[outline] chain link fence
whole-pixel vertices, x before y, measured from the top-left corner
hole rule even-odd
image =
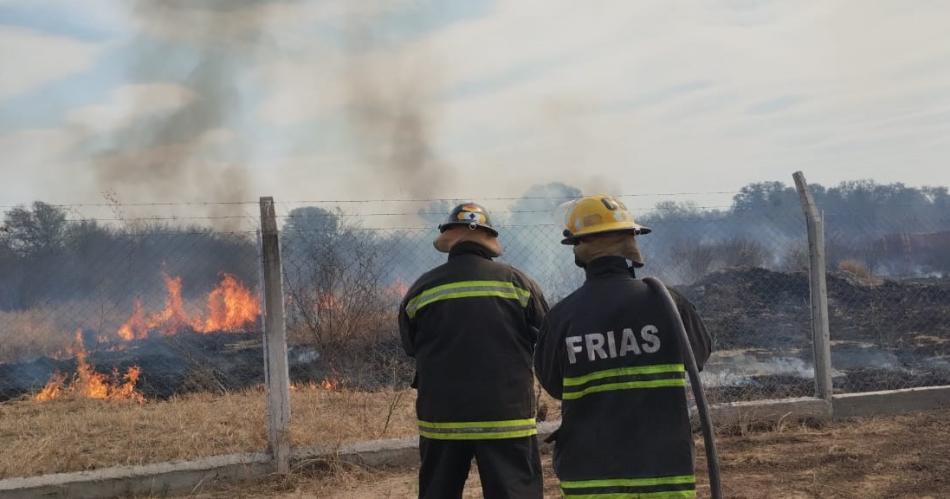
[[[366,405],[357,418],[372,436],[414,435],[410,396],[399,399],[412,378],[413,365],[400,346],[396,317],[397,305],[409,287],[422,273],[443,263],[446,257],[432,247],[439,223],[455,201],[441,201],[437,210],[430,201],[415,210],[379,204],[279,204],[278,216],[284,221],[281,238],[290,350],[318,360],[291,373],[294,380],[306,379],[324,389],[317,398],[308,398],[302,411],[295,402],[292,417],[297,428],[317,417],[313,411],[338,413],[347,402],[326,400],[347,397],[350,391],[392,390],[389,406]],[[814,395],[814,375],[809,322],[806,230],[798,201],[786,211],[740,214],[699,208],[656,214],[643,220],[655,230],[639,240],[648,262],[642,274],[658,276],[694,301],[715,340],[715,352],[702,375],[713,403]],[[552,305],[583,284],[584,272],[575,265],[571,248],[563,245],[557,207],[563,200],[535,200],[533,205],[516,210],[491,209],[505,251],[500,260],[521,269],[538,282]],[[320,443],[314,431],[295,431],[295,445]]]
[[[202,209],[192,206],[151,207],[151,216],[102,213],[110,207],[48,205],[39,203],[6,211],[0,256],[0,414],[3,426],[0,477],[26,475],[206,456],[266,447],[260,310],[258,219],[237,206],[232,215],[189,217],[172,212]]]
[[[825,209],[829,310],[832,345],[833,383],[836,392],[863,392],[950,384],[950,280],[947,272],[950,267],[950,211],[943,218],[928,216],[907,205],[903,211],[875,209],[857,211],[846,206],[831,206]]]
[[[702,376],[711,403],[808,396],[814,394],[814,365],[808,307],[807,244],[804,220],[801,212],[783,210],[770,213],[700,213],[651,221],[654,232],[640,239],[647,261],[643,273],[657,276],[689,298],[697,308],[714,340],[714,349]]]
[[[0,418],[12,430],[0,435],[7,459],[0,460],[0,478],[256,450],[266,447],[258,204],[53,206],[40,204],[6,209],[0,250]],[[292,405],[291,435],[294,446],[324,445],[415,434],[411,361],[401,350],[396,321],[397,305],[417,277],[446,260],[432,245],[439,224],[455,200],[278,203]],[[762,208],[745,209],[739,200],[729,206],[701,207],[674,197],[651,208],[630,206],[654,232],[638,239],[648,264],[639,273],[658,277],[693,301],[713,336],[715,350],[702,376],[712,403],[809,396],[814,394],[806,228],[795,192]],[[831,205],[825,209],[835,392],[866,391],[948,383],[950,289],[946,275],[948,220],[864,211],[851,213]],[[585,276],[562,239],[558,207],[568,196],[487,201],[506,252],[502,258],[538,281],[552,305],[581,285]],[[101,451],[85,452],[92,440]]]

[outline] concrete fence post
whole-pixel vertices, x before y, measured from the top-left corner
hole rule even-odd
[[[270,452],[275,462],[277,473],[284,474],[289,473],[291,453],[289,429],[290,421],[290,389],[284,301],[283,296],[281,256],[273,197],[260,197],[261,223],[261,248],[264,300],[264,340],[263,338],[268,417],[268,439]]]
[[[809,246],[809,279],[811,318],[815,373],[816,397],[831,401],[833,392],[828,306],[826,276],[826,267],[823,217],[816,205],[803,174],[801,171],[794,173],[793,177],[799,194],[806,221]]]

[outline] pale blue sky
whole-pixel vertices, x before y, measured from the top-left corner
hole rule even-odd
[[[163,23],[152,12],[135,16],[124,0],[0,0],[0,173],[0,205],[41,199],[65,202],[100,200],[102,190],[114,190],[121,199],[176,201],[228,197],[207,187],[236,177],[224,172],[244,171],[244,199],[266,194],[285,199],[517,196],[532,184],[561,181],[592,190],[632,193],[731,191],[756,180],[789,180],[793,170],[804,169],[810,180],[829,184],[859,178],[936,185],[950,185],[950,3],[938,1],[605,1],[582,2],[546,0],[448,2],[407,0],[354,2],[290,0],[165,0],[173,9]],[[393,173],[392,157],[407,115],[420,120],[429,166]],[[153,189],[154,180],[118,174],[169,158],[181,162],[179,189]],[[222,92],[235,102],[205,122],[181,111]],[[228,81],[210,84],[195,62],[212,60]],[[188,125],[143,139],[173,115]],[[700,204],[722,203],[728,194],[699,197]],[[104,174],[101,165],[105,154],[112,168]]]

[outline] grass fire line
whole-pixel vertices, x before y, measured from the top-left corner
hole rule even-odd
[[[134,302],[132,315],[119,329],[117,333],[121,339],[128,341],[146,338],[152,330],[159,330],[166,334],[173,334],[188,328],[198,333],[229,332],[237,331],[247,324],[256,320],[260,313],[260,304],[251,291],[239,282],[235,276],[225,273],[220,284],[209,293],[207,301],[207,314],[190,317],[185,310],[181,293],[182,281],[180,277],[163,276],[167,292],[165,307],[157,313],[145,314],[140,298]]]
[[[257,320],[260,314],[260,304],[255,295],[233,275],[224,273],[220,283],[207,296],[206,313],[187,314],[181,292],[183,279],[162,274],[167,294],[163,310],[147,314],[140,299],[135,299],[132,313],[116,332],[117,337],[122,343],[145,339],[155,332],[168,336],[189,330],[201,334],[240,332],[249,324]],[[54,372],[46,385],[31,398],[41,402],[67,398],[80,398],[106,400],[128,400],[144,404],[146,398],[135,388],[143,372],[139,366],[130,366],[121,376],[118,370],[114,369],[111,377],[97,372],[89,362],[82,329],[77,329],[73,346],[60,353],[60,357],[74,357],[76,361],[75,372],[71,378],[59,372]],[[104,343],[112,342],[111,338],[100,335],[97,340]]]
[[[129,367],[121,378],[117,370],[113,371],[112,381],[106,376],[95,371],[88,361],[81,330],[77,330],[75,338],[75,356],[77,364],[75,374],[68,383],[66,377],[60,373],[55,373],[50,381],[32,398],[37,401],[48,401],[63,398],[82,398],[108,400],[127,400],[144,403],[145,397],[135,389],[141,373],[139,366]]]

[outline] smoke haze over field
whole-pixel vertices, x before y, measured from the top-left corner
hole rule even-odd
[[[356,150],[364,156],[379,182],[391,184],[414,198],[437,198],[446,185],[451,170],[437,155],[430,135],[435,124],[433,115],[437,107],[431,88],[439,73],[436,64],[423,56],[409,60],[400,56],[390,57],[381,52],[386,46],[374,35],[374,28],[379,28],[379,20],[362,16],[359,12],[349,12],[346,39],[347,52],[344,85],[347,90],[345,109],[350,138]]]
[[[233,132],[246,112],[245,97],[241,87],[266,21],[265,16],[241,15],[242,11],[256,13],[254,9],[266,4],[266,0],[207,0],[200,2],[177,0],[138,0],[127,5],[131,20],[141,33],[130,44],[133,51],[126,70],[128,80],[136,82],[158,79],[175,81],[186,96],[173,107],[113,130],[106,139],[97,135],[93,140],[101,144],[91,161],[96,177],[96,188],[101,192],[114,193],[121,202],[141,199],[200,199],[212,202],[229,202],[249,199],[252,195],[248,165],[251,145],[236,138]],[[189,51],[156,37],[187,33],[197,37]],[[130,103],[137,108],[148,108],[150,95],[142,95]],[[224,216],[230,208],[211,204],[209,216]],[[229,224],[215,224],[227,228]]]
[[[589,192],[640,193],[705,192],[694,199],[700,206],[723,206],[739,186],[760,180],[787,179],[792,171],[803,169],[812,181],[830,185],[855,177],[920,185],[950,185],[944,158],[950,156],[950,53],[941,42],[950,5],[869,4],[856,0],[817,4],[741,2],[702,5],[683,17],[667,2],[607,1],[594,10],[561,0],[498,2],[255,0],[89,0],[81,5],[63,0],[8,0],[0,4],[0,140],[1,200],[6,203],[100,201],[105,190],[121,201],[229,201],[271,195],[284,200],[359,198],[463,198],[516,197],[533,185],[561,181]],[[26,66],[18,54],[33,54]]]

